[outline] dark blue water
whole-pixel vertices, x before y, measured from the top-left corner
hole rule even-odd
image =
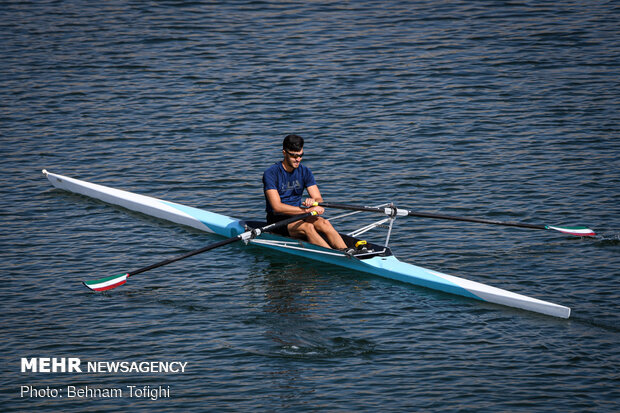
[[[3,411],[63,411],[148,409],[155,411],[610,411],[620,409],[620,292],[620,161],[620,11],[613,2],[271,2],[131,2],[35,1],[3,3],[0,13],[0,141],[2,246],[0,253],[2,318],[0,395]],[[39,174],[42,169],[244,218],[263,217],[262,171],[281,156],[280,142],[290,132],[307,138],[305,164],[311,166],[326,200],[366,204],[389,202],[415,210],[540,224],[589,225],[601,235],[594,239],[578,239],[551,232],[399,217],[391,246],[401,260],[572,307],[571,319],[563,320],[474,301],[240,245],[232,245],[144,274],[110,294],[90,294],[79,282],[134,269],[215,241],[219,238],[56,190]],[[78,357],[86,361],[187,361],[186,373],[20,373],[20,359],[26,357]],[[23,385],[39,388],[170,386],[170,397],[160,399],[19,397]],[[353,229],[351,221],[338,224],[343,231]]]

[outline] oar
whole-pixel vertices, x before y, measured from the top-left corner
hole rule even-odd
[[[547,225],[536,225],[514,222],[504,222],[500,221],[483,219],[426,213],[412,211],[391,207],[377,207],[357,206],[342,204],[320,202],[322,203],[314,203],[323,207],[328,207],[340,209],[351,210],[365,211],[383,213],[390,216],[410,216],[439,219],[489,224],[507,226],[535,229],[546,229],[555,230],[563,233],[581,237],[588,236],[596,236],[595,232],[588,228],[583,226],[573,227],[562,227]]]
[[[127,278],[192,256],[229,244],[242,240],[246,241],[254,238],[265,232],[269,232],[292,223],[306,218],[318,214],[314,211],[302,214],[296,215],[286,219],[255,229],[250,230],[236,236],[220,241],[214,243],[179,256],[164,260],[160,262],[126,273],[90,281],[82,282],[85,286],[94,291],[106,291],[117,287],[126,283]]]

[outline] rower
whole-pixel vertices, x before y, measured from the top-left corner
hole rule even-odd
[[[312,205],[323,200],[310,168],[302,165],[304,139],[300,136],[292,134],[286,136],[283,141],[283,160],[277,162],[264,171],[263,178],[263,187],[266,201],[267,223],[273,223],[301,213],[315,211],[320,215],[324,213],[324,207]],[[279,234],[296,238],[306,238],[310,243],[327,248],[346,250],[347,246],[340,235],[333,227],[329,221],[319,216],[313,216],[301,221],[294,222],[280,229]],[[305,188],[309,196],[302,204],[302,196]]]

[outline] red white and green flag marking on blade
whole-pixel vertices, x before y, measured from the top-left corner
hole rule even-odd
[[[589,236],[591,237],[596,236],[595,232],[588,228],[583,226],[573,227],[562,227],[546,225],[537,225],[514,222],[505,222],[493,220],[445,215],[430,213],[418,212],[397,208],[393,206],[383,207],[377,207],[357,206],[344,204],[328,203],[322,202],[314,204],[324,207],[328,207],[340,209],[372,212],[383,213],[389,216],[410,216],[439,219],[478,223],[498,225],[534,229],[549,229],[558,231],[563,233],[581,237]]]
[[[247,241],[256,237],[265,232],[273,231],[273,230],[317,214],[315,211],[293,216],[284,220],[251,230],[225,240],[219,241],[189,252],[185,254],[161,261],[157,263],[139,269],[131,272],[103,278],[95,280],[82,282],[86,287],[94,291],[104,291],[112,289],[122,285],[126,283],[127,278],[189,257],[226,245],[242,240]]]
[[[126,274],[122,274],[99,279],[98,280],[88,281],[83,282],[84,285],[90,289],[96,291],[104,291],[112,289],[124,284],[125,284],[129,273],[124,273]]]

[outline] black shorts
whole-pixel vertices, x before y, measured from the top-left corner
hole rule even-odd
[[[291,215],[279,214],[268,213],[266,219],[268,224],[278,222],[291,217]],[[281,235],[289,237],[290,235],[288,231],[287,226],[282,226],[284,227],[277,228],[271,232]]]

